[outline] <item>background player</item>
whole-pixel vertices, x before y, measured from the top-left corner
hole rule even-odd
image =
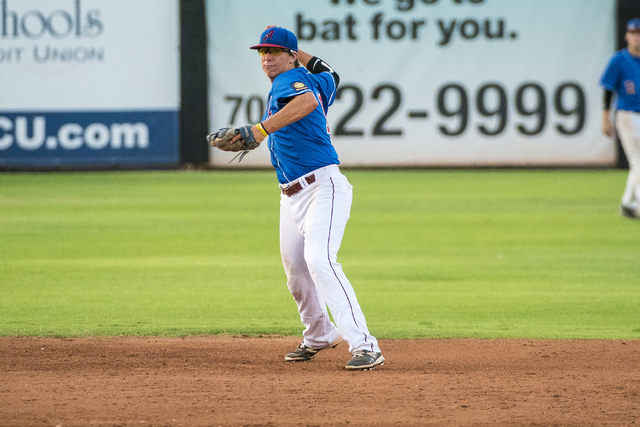
[[[615,53],[609,62],[600,80],[600,85],[605,88],[603,114],[602,119],[603,133],[610,137],[614,135],[614,127],[611,121],[610,108],[613,92],[617,95],[615,126],[629,163],[629,172],[626,187],[622,197],[619,209],[620,214],[626,217],[640,220],[640,92],[640,19],[632,19],[627,23],[625,38],[627,44],[626,48]]]
[[[261,35],[259,44],[250,48],[258,50],[263,71],[272,82],[267,109],[261,123],[250,127],[251,135],[258,143],[268,137],[268,145],[281,190],[280,227],[280,249],[289,289],[297,305],[304,328],[303,341],[293,352],[286,354],[285,361],[306,361],[314,357],[320,350],[336,346],[344,339],[353,355],[345,367],[351,370],[366,370],[383,364],[384,360],[375,337],[370,334],[353,288],[336,259],[350,213],[352,198],[352,187],[338,167],[338,157],[331,141],[326,116],[327,110],[334,100],[339,80],[335,71],[320,59],[298,49],[298,40],[292,32],[280,27],[268,27]],[[335,326],[329,319],[327,304],[335,321]]]

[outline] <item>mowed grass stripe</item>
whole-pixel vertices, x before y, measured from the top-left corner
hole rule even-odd
[[[640,222],[621,218],[615,212],[626,178],[626,170],[436,170],[384,171],[346,170],[346,174],[354,186],[354,204],[339,258],[358,295],[372,332],[380,338],[456,337],[565,338],[606,338],[635,339],[640,337],[639,298],[640,268]],[[279,257],[278,240],[279,193],[273,171],[241,171],[191,172],[16,173],[0,175],[0,335],[70,336],[236,334],[300,334],[302,330],[294,303],[288,292]]]

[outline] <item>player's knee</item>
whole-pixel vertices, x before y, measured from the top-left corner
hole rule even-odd
[[[326,252],[318,252],[320,251],[308,254],[305,254],[305,258],[307,266],[312,277],[321,277],[325,274],[329,274],[336,268],[337,262],[330,257]]]
[[[301,301],[304,296],[304,292],[315,286],[307,270],[306,272],[296,275],[288,276],[287,281],[287,286],[290,292],[296,301]]]
[[[302,258],[294,259],[284,256],[283,255],[282,259],[284,270],[287,277],[291,277],[300,275],[304,274],[308,274],[308,269],[305,260]]]

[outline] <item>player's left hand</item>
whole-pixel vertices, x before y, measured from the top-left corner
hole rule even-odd
[[[258,147],[264,138],[256,128],[254,133],[255,126],[247,125],[247,126],[236,128],[222,128],[215,132],[208,135],[207,140],[212,146],[224,151],[230,151],[235,152],[252,150]],[[259,141],[256,137],[256,132],[261,138]]]
[[[241,162],[245,155],[259,146],[264,137],[259,131],[256,126],[250,125],[238,128],[222,128],[215,132],[208,135],[207,140],[212,146],[224,151],[241,152],[228,163],[231,163],[236,157],[240,156],[238,162]]]

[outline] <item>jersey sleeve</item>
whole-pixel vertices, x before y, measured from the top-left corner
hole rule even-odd
[[[618,86],[618,82],[620,71],[619,56],[615,55],[609,62],[602,75],[600,79],[600,86],[610,91],[616,91]]]
[[[324,72],[313,75],[316,79],[319,91],[320,91],[321,95],[327,106],[332,105],[335,99],[337,88],[336,82],[333,76],[330,72]]]
[[[312,74],[304,68],[298,68],[296,72],[291,72],[283,73],[275,79],[272,86],[272,90],[274,98],[279,105],[285,104],[292,98],[298,95],[309,92],[314,93],[319,93],[322,100],[322,107],[326,113],[329,106],[333,104],[335,97],[337,88],[336,83],[331,73],[327,72]]]
[[[289,99],[298,95],[311,91],[308,79],[304,76],[298,73],[284,73],[273,82],[273,93],[279,103],[285,102]]]

